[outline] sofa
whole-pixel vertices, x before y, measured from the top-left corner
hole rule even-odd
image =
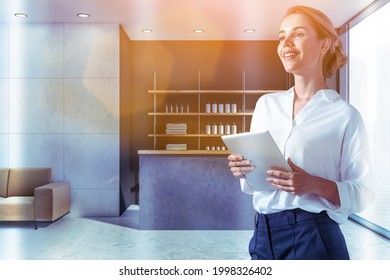
[[[70,210],[70,184],[67,182],[52,182],[52,169],[47,167],[40,167],[38,168],[0,168],[0,221],[33,221],[37,230],[37,222],[52,222],[67,214]]]

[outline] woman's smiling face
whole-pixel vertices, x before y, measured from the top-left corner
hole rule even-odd
[[[308,17],[302,14],[293,14],[286,17],[282,22],[279,34],[278,54],[283,64],[286,71],[295,75],[309,75],[313,74],[313,71],[322,71],[322,65],[323,57],[327,49],[324,49],[324,45],[325,39],[320,39],[317,33]]]

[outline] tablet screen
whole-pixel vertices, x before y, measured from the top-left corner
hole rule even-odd
[[[250,160],[255,167],[254,171],[246,175],[247,182],[255,191],[276,190],[276,188],[270,183],[265,180],[271,176],[267,174],[267,170],[274,169],[283,169],[291,171],[291,169],[278,147],[268,130],[262,132],[248,132],[230,135],[225,135],[221,137],[225,144],[231,154],[235,154],[243,156],[246,159]]]

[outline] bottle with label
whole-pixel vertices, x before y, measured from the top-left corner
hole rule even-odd
[[[177,103],[176,102],[175,111],[177,113],[179,113],[179,108]]]
[[[173,106],[174,105],[170,104],[170,113],[173,113]]]

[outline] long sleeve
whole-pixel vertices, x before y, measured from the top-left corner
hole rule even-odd
[[[374,197],[372,171],[371,170],[371,162],[367,134],[360,116],[355,116],[352,121],[345,134],[344,141],[341,154],[340,179],[337,183],[341,204],[339,211],[347,214],[354,213],[358,213],[362,211],[371,203]]]

